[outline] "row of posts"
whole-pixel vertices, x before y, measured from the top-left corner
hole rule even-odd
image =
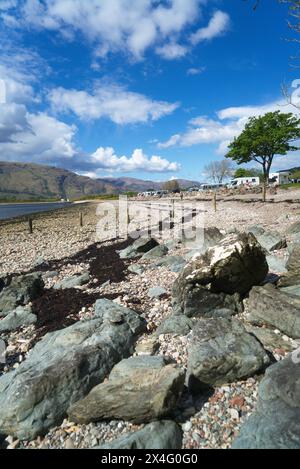
[[[172,198],[171,203],[170,218],[171,222],[174,221],[175,217],[175,200],[173,199]],[[33,219],[29,217],[28,222],[28,228],[29,234],[33,234]],[[213,208],[216,213],[217,211],[217,195],[218,194],[214,193],[213,198]],[[84,225],[83,216],[83,212],[79,212],[79,225],[81,229]],[[162,231],[163,223],[161,220],[159,223],[159,229],[160,233]],[[197,214],[197,210],[193,209],[192,214],[193,219]],[[130,224],[130,217],[129,212],[127,216],[128,218],[128,224]]]

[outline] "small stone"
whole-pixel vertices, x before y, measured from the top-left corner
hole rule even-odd
[[[230,415],[232,420],[239,420],[240,418],[239,412],[235,409],[229,409],[228,411]]]

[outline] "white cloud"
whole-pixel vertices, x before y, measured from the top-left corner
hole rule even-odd
[[[230,18],[228,14],[219,10],[214,13],[214,14],[209,22],[208,26],[204,28],[200,28],[196,33],[192,34],[191,38],[191,42],[195,45],[202,41],[211,40],[224,34],[228,30],[230,23]]]
[[[71,111],[77,115],[80,119],[87,120],[95,120],[103,117],[108,118],[117,124],[123,124],[144,123],[150,121],[155,121],[162,117],[172,113],[180,105],[177,103],[169,103],[162,101],[154,101],[141,94],[128,91],[122,87],[114,85],[115,86],[100,86],[96,87],[93,94],[90,94],[85,91],[69,90],[62,88],[53,89],[48,96],[54,110],[58,112],[66,112]]]
[[[77,39],[79,34],[93,45],[96,57],[103,57],[110,53],[125,52],[129,54],[137,60],[141,60],[148,49],[153,48],[164,58],[168,59],[182,57],[188,50],[186,46],[179,46],[177,41],[189,43],[189,37],[187,31],[193,26],[198,26],[207,0],[74,0],[22,0],[14,9],[10,8],[5,20],[7,25],[13,27],[17,25],[28,28],[45,29],[59,33],[67,40]],[[213,17],[207,28],[202,28],[194,35],[195,39],[199,36],[199,40],[210,39],[225,31],[227,18],[223,12],[217,11]],[[7,8],[10,3],[15,3],[6,0]]]
[[[132,153],[131,157],[124,156],[118,157],[115,153],[114,149],[110,147],[104,148],[100,147],[91,156],[91,160],[97,168],[108,171],[127,172],[139,171],[154,172],[175,172],[180,170],[180,165],[177,163],[171,162],[159,156],[153,156],[149,158],[141,149],[137,149]]]
[[[174,43],[170,43],[157,48],[156,50],[157,54],[166,59],[167,60],[172,60],[181,58],[185,56],[188,52],[188,48],[179,44]]]
[[[249,117],[262,115],[268,112],[279,110],[283,112],[291,112],[299,115],[300,111],[290,105],[287,105],[281,98],[276,102],[272,102],[265,105],[257,106],[251,106],[231,107],[218,111],[216,120],[201,116],[193,119],[189,121],[187,130],[181,134],[176,134],[172,136],[165,142],[157,144],[159,148],[169,148],[175,146],[189,147],[194,145],[207,144],[218,144],[217,154],[223,155],[227,152],[229,143],[242,132]]]
[[[187,75],[190,76],[195,76],[203,73],[206,69],[206,67],[200,67],[198,68],[189,68],[187,71]]]

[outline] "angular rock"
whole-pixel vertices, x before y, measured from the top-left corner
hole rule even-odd
[[[144,355],[153,356],[159,350],[160,344],[158,340],[157,336],[153,335],[148,337],[142,341],[138,344],[135,351],[137,355]]]
[[[278,329],[288,336],[294,339],[300,339],[300,298],[297,296],[285,293],[277,289],[272,285],[269,284],[263,287],[256,287],[252,289],[249,296],[247,320],[252,324],[260,326],[265,325]]]
[[[182,271],[186,263],[185,259],[183,257],[179,256],[167,256],[161,259],[160,259],[153,264],[156,266],[169,268],[172,272],[179,273]]]
[[[266,231],[262,234],[255,234],[256,238],[262,247],[268,251],[273,251],[283,249],[287,247],[287,243],[285,238],[277,232]]]
[[[273,353],[274,349],[281,349],[287,352],[292,352],[295,348],[291,343],[283,339],[280,335],[276,334],[273,330],[265,328],[252,326],[250,325],[245,325],[247,332],[254,335],[261,343],[265,349]]]
[[[137,264],[134,264],[128,267],[128,271],[137,275],[140,275],[144,273],[145,269],[144,267]]]
[[[143,255],[142,258],[144,260],[159,259],[162,257],[167,255],[169,251],[169,249],[164,245],[161,245],[157,246],[148,252]]]
[[[133,259],[141,257],[146,253],[154,248],[160,244],[153,238],[149,238],[143,237],[138,239],[134,242],[134,243],[125,249],[119,252],[120,258],[123,259]]]
[[[262,381],[259,388],[259,399],[256,411],[250,417],[242,427],[239,435],[233,445],[233,449],[300,449],[300,382],[299,355],[298,353],[298,360],[295,355],[291,355],[285,359],[277,363],[268,369],[265,377]]]
[[[251,233],[256,237],[265,233],[265,229],[262,225],[258,224],[259,225],[254,225],[248,228],[247,232],[250,233]]]
[[[22,440],[32,440],[38,435],[44,434],[52,427],[60,423],[69,406],[83,397],[95,386],[103,381],[115,364],[132,353],[137,336],[146,330],[146,324],[135,312],[120,306],[108,300],[99,300],[96,304],[94,319],[77,323],[65,329],[47,335],[30,351],[26,360],[16,370],[3,375],[0,379],[0,434],[11,435]]]
[[[287,233],[290,234],[296,234],[300,233],[300,221],[298,221],[294,223],[288,228]]]
[[[274,273],[283,273],[287,272],[286,263],[285,259],[282,259],[276,256],[267,256],[267,262],[269,267],[269,271],[273,272]]]
[[[297,244],[293,249],[290,255],[287,263],[287,267],[288,271],[294,272],[294,273],[298,272],[300,276],[300,244]]]
[[[203,255],[196,256],[187,265],[174,283],[173,292],[173,301],[175,312],[181,311],[189,317],[208,315],[212,310],[223,308],[236,309],[237,297],[233,297],[234,294],[246,294],[253,286],[261,283],[265,278],[268,272],[268,267],[263,250],[253,235],[237,234],[239,235],[230,235],[217,245],[211,248]]]
[[[71,406],[67,412],[72,421],[80,423],[96,422],[102,420],[117,419],[139,423],[145,423],[168,416],[175,407],[183,389],[184,381],[184,373],[176,365],[167,364],[164,357],[140,356],[124,360],[114,367],[108,381],[97,386],[83,399]]]
[[[18,307],[15,311],[11,312],[5,316],[2,320],[0,318],[0,332],[7,332],[14,331],[22,327],[31,325],[37,323],[37,316],[33,314],[30,307]]]
[[[206,228],[203,228],[199,237],[203,239],[197,240],[190,239],[184,236],[183,235],[182,242],[183,246],[188,247],[194,248],[198,252],[204,253],[209,248],[214,246],[220,242],[224,238],[224,234],[216,227],[210,227]]]
[[[261,371],[270,364],[270,359],[268,355],[257,339],[247,332],[243,326],[239,321],[220,318],[216,319],[202,319],[197,322],[193,330],[192,340],[188,352],[188,379],[190,388],[192,392],[211,386],[218,386],[247,378]]]
[[[156,332],[157,335],[167,335],[167,334],[183,336],[187,335],[192,329],[194,325],[194,321],[186,316],[182,315],[171,315],[169,318],[165,319],[162,323],[158,328]]]
[[[42,279],[41,274],[34,273],[32,274],[22,275],[12,278],[8,286],[3,289],[0,294],[0,317],[6,315],[6,313],[10,312],[14,310],[19,306],[23,306],[27,304],[42,295],[44,291],[44,283]]]
[[[162,449],[174,450],[182,448],[182,432],[179,426],[174,421],[159,421],[157,422],[153,422],[145,426],[142,430],[129,434],[127,434],[111,442],[104,444],[96,449],[129,449],[140,450],[147,449],[164,450]]]
[[[54,289],[59,290],[71,289],[82,286],[90,282],[90,276],[88,272],[87,272],[83,274],[78,276],[73,276],[66,278],[59,282],[54,285]]]

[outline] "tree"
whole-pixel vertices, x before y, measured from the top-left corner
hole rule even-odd
[[[205,173],[213,182],[221,184],[224,180],[225,179],[231,177],[233,173],[233,168],[231,162],[225,159],[221,160],[223,161],[218,161],[212,162],[204,168]]]
[[[254,169],[239,168],[235,171],[234,176],[234,178],[238,178],[255,177],[259,177],[262,181],[263,179],[263,175],[261,171],[257,169],[253,168]]]
[[[262,165],[264,178],[264,202],[266,198],[266,186],[268,182],[270,171],[275,155],[285,155],[290,151],[298,150],[298,148],[290,143],[300,138],[300,119],[296,118],[292,113],[283,113],[277,111],[266,113],[265,115],[257,117],[251,117],[246,125],[244,130],[229,146],[229,151],[226,156],[239,164],[248,163],[254,161]]]
[[[164,190],[166,190],[170,192],[175,191],[176,191],[180,190],[180,186],[178,180],[171,180],[164,183]]]

